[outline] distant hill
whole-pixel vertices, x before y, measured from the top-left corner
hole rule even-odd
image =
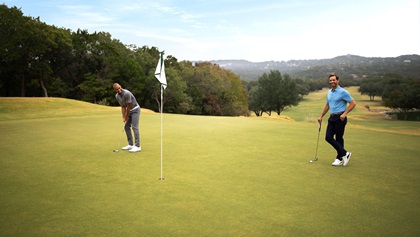
[[[314,79],[325,78],[331,72],[337,73],[343,77],[358,78],[369,76],[380,76],[389,73],[394,73],[413,78],[420,78],[420,55],[404,55],[397,57],[380,58],[378,57],[363,57],[355,55],[345,55],[329,59],[307,60],[274,61],[256,62],[252,62],[244,60],[215,60],[210,62],[216,64],[223,68],[231,70],[238,75],[244,80],[256,80],[265,72],[272,70],[278,70],[284,74],[286,73],[296,78],[309,79]]]

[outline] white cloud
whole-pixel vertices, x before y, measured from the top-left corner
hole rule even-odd
[[[172,0],[140,1],[121,0],[117,1],[54,1],[50,0],[36,1],[22,0],[24,13],[28,15],[38,16],[49,24],[72,29],[86,29],[90,31],[105,31],[126,44],[130,44],[154,46],[182,60],[243,59],[254,61],[328,58],[346,54],[355,54],[370,57],[378,56],[383,57],[405,54],[420,54],[420,8],[418,0],[405,0],[395,1],[391,0],[371,1],[360,0],[346,1],[291,1],[263,0],[263,2],[213,0],[215,1],[176,1]]]

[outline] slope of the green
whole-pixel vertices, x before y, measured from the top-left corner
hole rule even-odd
[[[29,98],[26,97],[18,98],[0,97],[0,120],[17,120],[35,118],[65,117],[68,116],[82,116],[91,115],[115,111],[116,107],[101,106],[85,102],[74,100],[59,98],[37,98],[39,97]]]
[[[353,154],[348,167],[331,167],[335,155],[333,149],[324,141],[326,117],[321,131],[318,154],[319,161],[311,164],[309,160],[315,156],[318,128],[314,119],[322,108],[324,91],[310,96],[298,107],[284,113],[295,120],[273,117],[220,117],[175,115],[163,114],[163,181],[159,180],[161,175],[160,130],[160,114],[143,113],[140,122],[142,152],[133,154],[122,151],[115,153],[121,134],[122,124],[119,109],[87,104],[85,110],[78,102],[56,115],[49,109],[36,112],[26,118],[12,119],[20,113],[7,110],[8,117],[0,122],[1,137],[0,176],[0,236],[416,236],[420,235],[418,223],[420,216],[420,182],[418,172],[420,167],[419,152],[420,137],[417,133],[400,132],[395,123],[375,115],[371,119],[361,106],[351,115],[345,137],[346,146]],[[419,130],[418,123],[402,122],[401,126]],[[367,126],[377,122],[374,128]],[[34,106],[26,105],[29,110]]]
[[[98,105],[86,102],[76,100],[60,98],[44,98],[36,97],[32,98],[22,97],[0,97],[0,120],[15,120],[39,118],[67,117],[70,116],[82,116],[103,115],[107,113],[113,113],[121,109],[118,107],[114,107]],[[153,113],[149,110],[143,109],[143,112],[148,113]]]

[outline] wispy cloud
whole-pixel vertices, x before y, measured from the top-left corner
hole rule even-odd
[[[247,59],[252,61],[265,60],[277,60],[334,57],[343,54],[358,54],[364,56],[395,56],[411,53],[420,54],[420,20],[420,4],[418,0],[400,0],[368,1],[364,0],[342,1],[321,0],[317,1],[296,0],[290,1],[275,0],[251,1],[229,0],[187,0],[183,1],[175,0],[134,1],[130,0],[111,1],[107,0],[42,0],[38,1],[28,0],[5,0],[8,5],[15,3],[22,8],[26,15],[38,16],[49,24],[72,29],[86,29],[90,31],[103,31],[108,32],[123,43],[130,44],[155,46],[180,59],[197,60],[224,59]]]

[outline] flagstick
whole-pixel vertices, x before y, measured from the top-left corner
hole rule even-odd
[[[159,180],[164,180],[163,175],[163,86],[161,83],[161,110],[160,108],[161,116],[161,176]]]
[[[160,180],[164,180],[163,175],[163,90],[166,89],[166,85],[167,85],[165,72],[164,67],[164,62],[163,57],[164,51],[160,52],[160,57],[154,74],[156,78],[160,83],[161,89],[160,111],[161,115],[161,175]]]

